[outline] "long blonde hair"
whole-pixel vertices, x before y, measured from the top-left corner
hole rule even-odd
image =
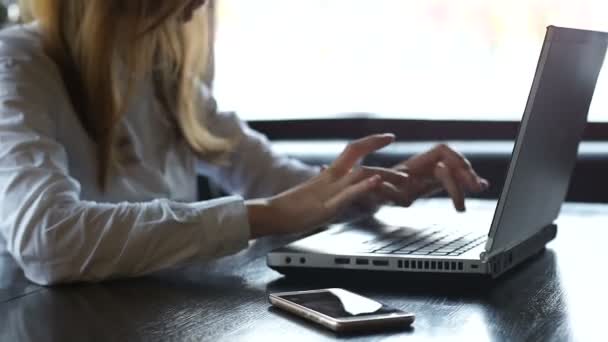
[[[223,162],[235,143],[232,139],[216,137],[205,127],[205,121],[209,114],[200,89],[205,85],[209,86],[213,76],[212,46],[213,42],[212,10],[208,8],[199,9],[190,21],[185,24],[183,16],[189,0],[21,0],[21,8],[24,18],[37,21],[42,34],[46,51],[59,67],[75,110],[82,124],[97,146],[99,184],[103,189],[110,175],[109,170],[114,160],[114,149],[115,133],[140,82],[146,80],[153,82],[156,95],[165,108],[176,129],[195,153],[209,162]]]

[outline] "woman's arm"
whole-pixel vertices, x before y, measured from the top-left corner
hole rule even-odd
[[[64,147],[53,138],[58,106],[53,98],[63,88],[54,75],[53,64],[34,52],[22,50],[0,41],[0,238],[5,239],[7,248],[30,280],[43,285],[75,281],[96,281],[108,278],[140,275],[178,264],[217,257],[235,252],[247,246],[250,235],[247,209],[242,198],[234,197],[198,203],[186,204],[163,200],[141,203],[106,204],[80,200],[81,186],[68,172],[68,157]]]
[[[221,136],[239,137],[240,141],[230,159],[230,164],[225,166],[212,165],[199,160],[198,169],[199,173],[209,177],[229,193],[238,194],[248,199],[272,196],[302,183],[319,174],[321,169],[303,163],[295,159],[278,154],[273,150],[269,141],[264,135],[252,129],[234,113],[228,112],[220,112],[211,118],[209,124],[213,132]]]
[[[73,281],[94,281],[114,277],[136,276],[190,261],[207,259],[233,253],[245,247],[250,235],[246,208],[241,198],[230,198],[191,204],[185,204],[162,200],[144,203],[105,204],[79,200],[80,184],[67,174],[65,153],[60,145],[50,139],[28,129],[15,117],[8,116],[4,110],[0,127],[0,212],[0,230],[7,243],[7,249],[21,266],[30,280],[43,285]],[[12,120],[11,126],[3,123]]]

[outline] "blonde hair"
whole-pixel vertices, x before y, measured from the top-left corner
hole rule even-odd
[[[156,95],[165,108],[176,129],[195,153],[209,162],[219,163],[227,160],[227,155],[236,144],[233,140],[214,136],[205,126],[206,120],[214,109],[204,102],[210,100],[202,96],[202,86],[210,86],[213,76],[213,63],[212,59],[213,33],[212,9],[206,8],[198,10],[190,21],[185,24],[183,16],[189,0],[158,1],[154,0],[21,0],[21,7],[24,18],[37,21],[42,34],[46,51],[59,67],[75,110],[82,124],[97,146],[98,163],[98,182],[102,189],[106,184],[114,158],[115,132],[124,115],[137,87],[143,81],[153,82]]]

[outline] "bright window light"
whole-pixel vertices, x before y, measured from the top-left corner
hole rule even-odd
[[[547,26],[552,25],[608,31],[608,0],[289,0],[218,0],[217,69],[215,91],[221,110],[237,110],[244,119],[323,118],[358,115],[388,118],[502,120],[519,120],[523,112]],[[608,121],[608,70],[600,78],[591,112],[591,121]]]

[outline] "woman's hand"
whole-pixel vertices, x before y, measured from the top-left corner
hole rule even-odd
[[[319,175],[296,187],[269,199],[246,201],[251,229],[252,238],[273,234],[300,232],[313,229],[329,223],[354,202],[372,193],[379,191],[384,181],[382,175],[388,173],[382,169],[380,173],[372,168],[365,168],[355,167],[363,157],[392,143],[395,138],[392,134],[374,135],[352,142],[336,160],[332,165],[322,171]],[[395,172],[404,182],[407,177],[399,172]]]
[[[487,190],[490,182],[478,176],[467,159],[447,146],[443,144],[403,162],[391,169],[379,169],[375,171],[383,175],[384,181],[374,194],[365,198],[357,204],[368,210],[383,204],[390,203],[406,207],[410,206],[416,199],[429,196],[441,191],[446,191],[453,201],[456,210],[465,211],[465,194],[470,193],[475,193]],[[405,183],[402,179],[391,175],[398,173],[407,176]]]
[[[316,228],[329,223],[339,216],[345,209],[355,207],[365,213],[371,213],[381,205],[388,203],[408,207],[417,199],[431,195],[440,191],[446,191],[452,199],[455,207],[458,211],[465,211],[465,194],[471,192],[481,192],[489,187],[488,181],[478,176],[467,159],[447,146],[439,145],[428,151],[403,162],[393,168],[363,167],[355,166],[364,157],[394,142],[394,135],[387,134],[370,136],[351,143],[332,165],[323,169],[318,176],[299,186],[271,198],[246,201],[253,238],[273,234],[300,232]]]

